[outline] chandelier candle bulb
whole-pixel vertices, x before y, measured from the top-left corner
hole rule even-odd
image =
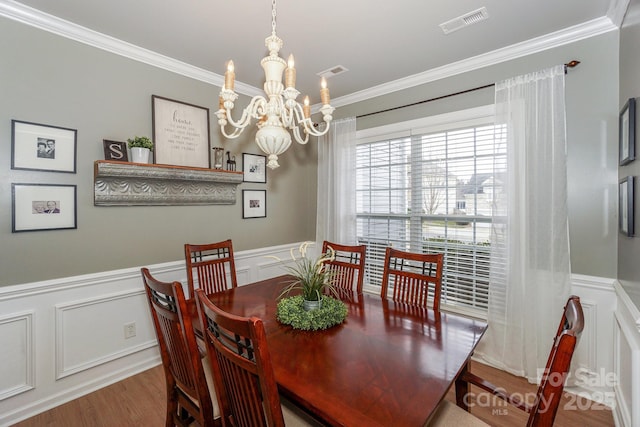
[[[303,107],[303,112],[304,116],[306,119],[310,118],[311,112],[309,97],[305,95]]]
[[[329,90],[327,86],[326,79],[323,77],[321,81],[321,89],[320,91],[321,101],[323,105],[327,105],[330,103],[330,99]]]
[[[227,65],[227,70],[225,73],[225,89],[233,91],[234,90],[235,74],[234,69],[234,65],[232,60],[230,60]]]
[[[296,75],[296,71],[294,67],[294,58],[292,54],[291,53],[288,59],[288,68],[286,69],[285,78],[285,85],[287,88],[291,87],[295,87]]]

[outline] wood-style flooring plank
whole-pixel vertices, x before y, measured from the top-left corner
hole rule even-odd
[[[614,427],[613,415],[609,407],[565,392],[560,404],[554,424],[555,427],[571,427],[575,426],[588,427]],[[469,400],[471,404],[476,404],[471,409],[471,413],[492,426],[501,427],[521,427],[526,425],[528,414],[487,393],[475,386],[471,386],[471,393],[473,397]],[[524,397],[533,397],[537,390],[537,385],[531,384],[525,379],[477,362],[471,362],[471,371],[477,375],[489,381],[511,393],[517,393]],[[455,394],[453,386],[445,398],[455,403]],[[526,401],[531,404],[531,399]]]
[[[141,373],[18,423],[14,427],[114,427],[163,426],[165,422],[165,389],[164,376],[161,365]],[[595,404],[588,410],[571,410],[571,403],[576,401],[572,395],[566,394],[560,406],[555,424],[556,427],[571,427],[575,426],[594,427],[614,427],[612,412],[609,408]],[[492,400],[486,394],[470,412],[491,425],[498,427],[520,427],[526,425],[526,413]],[[523,379],[479,363],[472,362],[471,371],[513,393],[535,393],[537,387]],[[446,398],[455,403],[455,395],[452,387]],[[471,392],[481,397],[483,391],[473,386]],[[577,406],[584,407],[586,402],[581,401]]]

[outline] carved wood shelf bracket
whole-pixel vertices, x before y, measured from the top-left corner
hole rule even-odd
[[[164,165],[131,163],[114,161],[96,161],[94,165],[94,206],[131,206],[154,205],[191,205],[236,204],[236,186],[241,183],[243,178],[242,172],[235,172],[211,169]]]

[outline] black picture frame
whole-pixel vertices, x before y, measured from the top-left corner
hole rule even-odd
[[[266,206],[267,208],[266,190],[242,190],[243,219],[254,218],[262,218],[266,217]]]
[[[77,130],[63,127],[16,120],[12,120],[11,125],[12,132],[11,143],[11,169],[16,169],[68,173],[76,173],[77,134]]]
[[[110,160],[128,162],[127,142],[114,141],[103,139],[103,144],[105,160]]]
[[[267,183],[266,162],[266,156],[248,153],[243,153],[243,182],[262,183]]]
[[[619,232],[629,237],[634,236],[635,231],[634,228],[634,176],[629,176],[619,181]]]
[[[620,113],[619,120],[619,165],[625,165],[633,161],[635,158],[636,123],[636,105],[635,98],[630,98],[625,104]]]
[[[12,233],[50,230],[77,229],[77,185],[55,184],[25,183],[12,183]]]

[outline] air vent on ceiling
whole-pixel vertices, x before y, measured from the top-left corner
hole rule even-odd
[[[338,65],[318,73],[316,74],[321,77],[329,78],[348,71],[349,70],[345,67],[340,65]]]
[[[459,17],[453,19],[444,23],[440,24],[440,26],[445,34],[448,34],[470,25],[487,19],[489,16],[485,6],[481,8],[465,14]]]

